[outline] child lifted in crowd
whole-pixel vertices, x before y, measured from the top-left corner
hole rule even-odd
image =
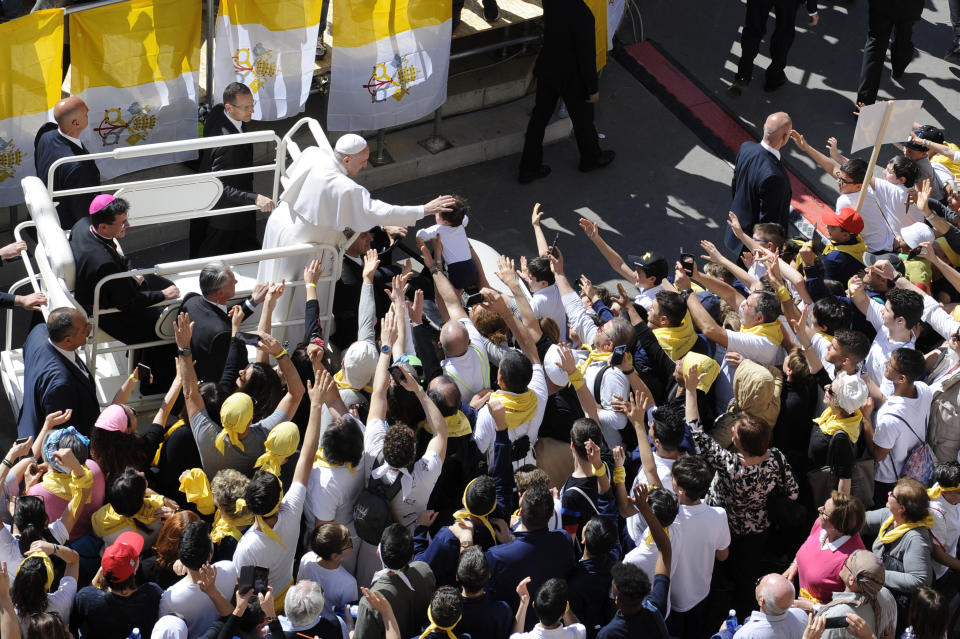
[[[424,229],[419,229],[416,235],[417,239],[424,242],[435,239],[441,241],[443,258],[446,263],[448,278],[456,289],[478,292],[480,286],[479,265],[475,263],[465,228],[469,222],[470,206],[466,199],[455,194],[452,210],[437,212],[435,216],[436,224]]]

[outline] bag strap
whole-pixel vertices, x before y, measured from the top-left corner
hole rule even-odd
[[[600,394],[602,383],[603,378],[606,372],[613,367],[608,363],[596,376],[594,382],[594,386],[593,391],[594,399],[598,406],[601,404]]]
[[[906,425],[908,429],[918,440],[922,447],[926,442],[918,436],[907,421],[902,417],[896,414],[891,413],[889,416],[899,420],[905,425]],[[895,471],[895,477],[899,478],[901,475],[902,467],[898,470],[892,456],[888,456]]]
[[[577,487],[573,486],[568,489],[564,487],[561,493],[561,501],[562,499],[562,495],[568,490],[575,492],[581,495],[590,505],[596,514],[601,515],[597,507],[594,503],[592,499],[581,489]]]

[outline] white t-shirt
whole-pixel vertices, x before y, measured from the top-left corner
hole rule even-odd
[[[530,632],[514,633],[510,634],[510,639],[586,639],[586,627],[582,624],[578,623],[567,626],[562,625],[556,628],[550,629],[546,629],[539,622]]]
[[[508,431],[508,436],[511,442],[515,441],[525,435],[529,437],[530,443],[530,451],[524,460],[520,460],[514,465],[525,463],[527,459],[533,460],[533,447],[536,441],[545,410],[548,397],[546,378],[542,364],[535,364],[528,388],[533,391],[537,398],[537,406],[535,414],[531,420]],[[493,462],[494,441],[496,437],[496,424],[486,404],[478,412],[474,436],[475,441],[481,453],[487,456],[488,463],[492,466]]]
[[[196,637],[207,631],[218,618],[216,607],[210,598],[195,584],[190,581],[189,577],[185,577],[164,591],[159,602],[159,617],[170,614],[175,614],[183,618],[188,627],[190,637]],[[233,596],[237,580],[237,569],[232,561],[221,561],[213,564],[217,571],[215,583],[218,591],[228,600]]]
[[[658,292],[664,290],[662,284],[655,285],[656,286],[640,291],[638,295],[635,297],[634,302],[640,305],[647,310],[649,309],[655,299]]]
[[[443,461],[437,453],[428,450],[414,465],[412,473],[405,470],[386,469],[383,480],[390,485],[395,481],[398,473],[402,474],[401,487],[391,503],[391,509],[398,518],[399,522],[412,530],[416,519],[426,508],[428,500],[442,469]],[[365,449],[374,458],[382,452],[386,429],[386,423],[379,419],[370,419],[365,430]],[[371,468],[371,473],[377,473],[379,468]]]
[[[663,458],[654,452],[654,461],[656,466],[656,470],[661,483],[661,487],[673,493],[673,489],[672,466],[676,460]],[[631,516],[626,519],[626,527],[628,533],[635,543],[639,544],[643,534],[645,534],[647,526],[641,515],[638,513]],[[640,469],[633,483],[634,488],[641,485],[648,485],[645,473]]]
[[[890,340],[889,331],[883,324],[882,314],[884,310],[884,305],[869,297],[869,303],[866,316],[877,332],[865,362],[866,369],[872,380],[880,389],[883,394],[888,397],[892,395],[894,391],[893,382],[885,378],[886,363],[895,349],[908,347],[913,349],[916,339],[911,332],[910,340],[903,342],[898,342]]]
[[[321,585],[324,597],[324,616],[332,618],[334,608],[359,600],[359,595],[357,581],[342,565],[333,570],[325,568],[318,563],[318,557],[315,552],[309,551],[301,558],[297,581],[309,580]]]
[[[485,349],[485,343],[482,336],[469,318],[461,318],[460,321],[466,329],[470,338],[470,344],[464,354],[442,360],[441,365],[445,375],[451,378],[457,385],[460,390],[462,399],[467,402],[477,393],[482,390],[491,387],[490,372],[490,362]]]
[[[316,521],[334,521],[350,526],[353,521],[353,507],[364,485],[365,479],[370,472],[371,458],[368,454],[363,454],[357,467],[352,470],[345,465],[332,468],[314,466],[311,471],[303,513],[308,532],[316,527]]]
[[[3,524],[0,528],[0,562],[5,562],[8,567],[9,580],[12,587],[19,564],[23,561],[24,557],[19,548],[19,536],[13,536],[9,525]],[[48,526],[48,530],[59,545],[66,545],[69,536],[63,523],[59,519]]]
[[[269,585],[273,587],[276,597],[289,586],[292,580],[294,556],[300,531],[300,522],[307,488],[301,483],[294,483],[283,498],[273,530],[283,542],[284,547],[258,529],[252,526],[244,533],[237,545],[233,560],[238,568],[250,565],[263,567],[269,569]]]
[[[949,504],[942,496],[930,501],[929,511],[934,517],[934,524],[930,530],[935,542],[941,546],[949,556],[956,557],[957,546],[960,535],[960,506]],[[947,572],[948,567],[934,560],[932,563],[937,580]]]
[[[77,590],[77,582],[75,578],[70,576],[63,576],[60,581],[59,586],[57,590],[48,594],[48,603],[46,608],[46,612],[57,613],[65,626],[69,626],[71,609]],[[21,636],[26,637],[29,624],[29,617],[18,616],[20,620]],[[15,575],[18,564],[13,566],[8,564],[7,569]]]
[[[908,190],[905,186],[888,182],[882,178],[877,178],[873,180],[875,194],[880,207],[885,214],[888,221],[891,225],[895,234],[899,235],[902,227],[918,222],[924,222],[924,214],[913,204],[906,206],[908,198]]]
[[[652,584],[654,580],[657,560],[660,552],[652,539],[647,543],[648,528],[644,527],[639,533],[635,541],[637,545],[623,557],[623,561],[634,565],[642,569],[647,575]],[[682,533],[679,527],[675,521],[667,529],[671,544],[671,559],[670,574],[674,576],[680,561],[681,555],[678,549],[681,543],[680,537]],[[671,609],[670,601],[668,597],[667,609],[664,614],[665,618],[670,613]]]
[[[561,341],[566,341],[568,332],[567,329],[567,316],[556,284],[552,284],[541,289],[532,294],[531,298],[529,303],[534,314],[539,318],[549,318],[556,322],[560,330]]]
[[[465,229],[469,221],[469,216],[464,215],[461,225],[455,227],[446,225],[436,224],[416,231],[416,238],[425,242],[439,236],[442,246],[443,257],[447,264],[472,260],[472,256],[469,243]]]
[[[891,451],[876,467],[875,477],[878,482],[889,483],[896,482],[904,464],[910,453],[926,439],[927,426],[932,400],[932,392],[928,386],[921,382],[914,382],[917,398],[909,398],[891,395],[877,412],[875,420],[874,444]]]
[[[893,209],[889,208],[882,209],[872,187],[868,187],[867,194],[864,200],[860,213],[864,223],[864,227],[860,234],[870,252],[892,251],[894,236],[891,227],[898,228],[895,222],[896,216],[892,215]],[[855,208],[859,193],[840,194],[836,201],[836,211],[840,211],[843,207]]]
[[[692,609],[709,594],[716,551],[726,549],[730,543],[730,533],[726,513],[723,508],[710,506],[701,503],[693,506],[681,505],[675,523],[679,529],[681,549],[674,550],[678,556],[683,556],[683,561],[678,564],[671,576],[670,602],[673,609],[680,612],[685,612]]]
[[[750,360],[761,364],[779,366],[782,362],[784,357],[782,348],[761,335],[728,330],[726,330],[728,343],[725,351],[719,344],[714,358],[720,365],[720,373],[716,381],[716,400],[719,412],[724,412],[733,396],[733,380],[736,370],[725,361],[725,352],[735,352]]]

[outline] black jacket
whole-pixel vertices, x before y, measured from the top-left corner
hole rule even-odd
[[[595,22],[593,14],[583,0],[543,0],[543,44],[536,63],[534,72],[540,82],[546,83],[559,91],[573,89],[581,92],[584,98],[598,92],[598,77],[596,67]]]
[[[231,336],[231,323],[228,315],[219,308],[206,300],[199,293],[190,293],[185,296],[180,308],[180,312],[188,312],[194,325],[191,347],[192,354],[196,367],[198,380],[217,382],[220,378],[229,349]],[[245,319],[252,313],[250,306],[242,301],[241,306]]]
[[[253,146],[249,144],[210,148],[204,150],[201,156],[201,172],[251,167],[253,163]],[[255,204],[257,195],[253,190],[253,173],[224,176],[219,178],[223,184],[223,193],[215,208],[223,208],[244,205]],[[206,119],[204,127],[204,138],[234,134],[245,131],[238,131],[225,113],[223,104],[218,104],[212,108]],[[217,222],[226,222],[234,216],[215,216],[210,219],[210,224],[216,227]]]
[[[770,152],[758,143],[746,142],[739,149],[731,185],[733,196],[730,210],[736,214],[744,231],[750,235],[756,223],[777,222],[787,231],[792,191],[788,177],[779,160]],[[739,253],[741,244],[727,226],[724,242],[729,250]]]
[[[49,168],[58,159],[71,156],[88,154],[87,150],[73,143],[60,134],[56,123],[47,123],[40,128],[35,138],[35,166],[37,175],[46,185]],[[101,182],[100,174],[95,162],[86,161],[62,165],[55,169],[53,187],[58,190],[95,186],[99,186]],[[76,221],[88,217],[90,204],[97,194],[89,193],[54,199],[58,202],[57,211],[62,229],[70,229]]]

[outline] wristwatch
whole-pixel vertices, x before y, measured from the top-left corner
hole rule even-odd
[[[682,291],[681,291],[680,295],[683,302],[686,303],[688,298],[692,293],[693,295],[693,290],[691,289],[686,289]]]
[[[472,541],[465,540],[461,540],[460,542],[460,546],[461,550],[462,551],[474,545]]]
[[[182,357],[187,356],[191,356],[192,352],[190,348],[178,348],[178,356]]]
[[[385,344],[380,347],[380,353],[385,354],[389,355],[390,354],[392,350],[390,346]]]

